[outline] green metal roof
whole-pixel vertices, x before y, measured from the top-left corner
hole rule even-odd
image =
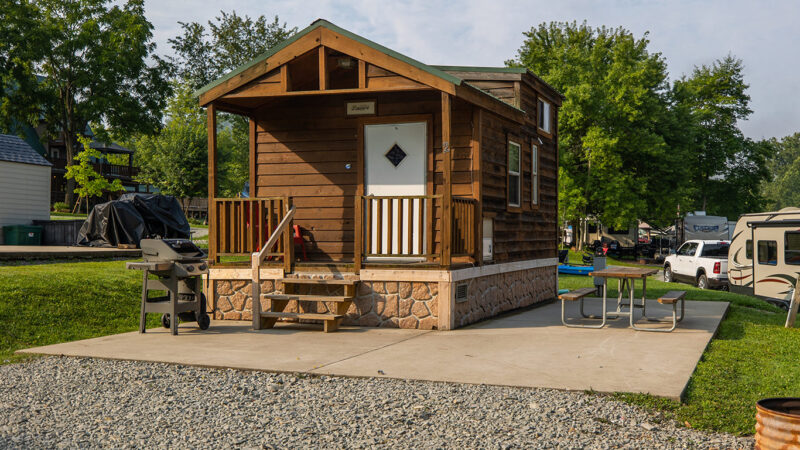
[[[529,71],[526,68],[518,67],[497,67],[475,66],[452,66],[434,65],[433,67],[440,70],[445,71],[472,72],[499,73],[525,73]]]
[[[323,19],[316,19],[311,25],[273,47],[252,60],[234,69],[230,72],[222,77],[198,89],[194,94],[197,97],[253,66],[258,63],[267,59],[279,51],[285,48],[317,28],[323,27],[347,37],[367,46],[433,75],[438,77],[455,85],[460,85],[463,80],[445,72],[435,66],[430,66],[399,53],[381,45],[350,32],[331,23]]]

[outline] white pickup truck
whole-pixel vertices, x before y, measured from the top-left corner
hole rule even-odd
[[[675,253],[668,256],[664,262],[664,282],[681,281],[693,284],[702,289],[717,288],[728,289],[728,276],[727,263],[730,241],[708,240],[688,240]]]

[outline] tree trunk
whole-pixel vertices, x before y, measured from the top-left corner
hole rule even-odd
[[[67,130],[63,132],[65,146],[66,158],[66,167],[67,169],[74,164],[75,150],[75,139],[74,134]],[[76,186],[75,180],[71,178],[66,180],[66,184],[65,201],[70,208],[74,205],[75,197],[74,191]]]

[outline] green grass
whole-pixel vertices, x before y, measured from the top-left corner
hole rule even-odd
[[[719,291],[703,290],[684,284],[671,283],[650,279],[648,283],[648,297],[653,298],[672,289],[686,290],[688,300],[726,301],[731,303],[728,314],[721,324],[717,334],[704,353],[689,383],[683,401],[678,402],[642,394],[616,394],[620,399],[646,407],[663,411],[681,423],[688,422],[692,428],[746,435],[754,433],[755,419],[755,402],[767,397],[800,395],[800,328],[788,329],[783,327],[786,315],[783,311],[755,298]],[[592,278],[561,275],[559,279],[561,288],[571,289],[592,286]],[[610,283],[609,295],[616,295],[616,283]],[[654,349],[664,352],[664,357],[669,358],[669,349]]]
[[[50,212],[50,220],[69,220],[86,219],[88,214],[79,213],[73,214],[74,213],[58,212]]]
[[[662,265],[654,264],[649,264],[643,265],[629,259],[627,260],[619,259],[608,256],[607,259],[607,265],[625,266],[634,267],[649,267],[660,268]],[[569,250],[568,255],[568,264],[583,264],[583,253],[577,251]]]
[[[12,352],[19,349],[136,330],[138,326],[139,309],[141,290],[141,272],[125,269],[125,261],[104,262],[77,262],[11,266],[0,266],[0,363],[12,362],[25,358]],[[152,313],[148,319],[149,326],[157,326],[159,317]]]

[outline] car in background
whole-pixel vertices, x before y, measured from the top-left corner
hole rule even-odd
[[[728,290],[729,284],[727,264],[730,241],[714,240],[688,240],[675,252],[664,259],[664,281],[668,282],[679,281],[695,285],[701,289],[716,288]]]

